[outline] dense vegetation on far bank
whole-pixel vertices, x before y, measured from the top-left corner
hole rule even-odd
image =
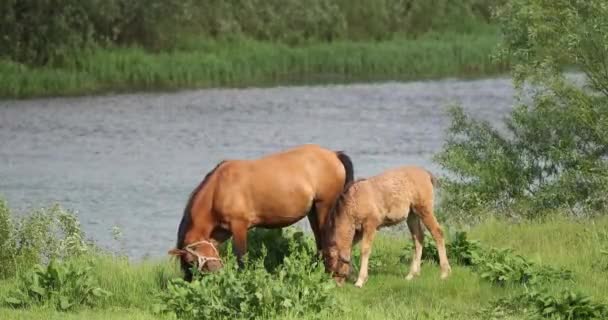
[[[406,80],[452,76],[481,76],[505,71],[505,66],[490,60],[490,54],[500,38],[498,29],[490,23],[491,10],[500,0],[434,1],[402,0],[348,1],[338,0],[274,1],[143,1],[112,0],[108,1],[22,1],[10,0],[1,3],[0,40],[0,98],[65,95],[120,91],[236,86],[340,82],[379,80]]]
[[[138,90],[170,90],[194,88],[219,87],[263,86],[287,84],[344,83],[357,81],[412,80],[454,76],[465,77],[483,76],[504,71],[504,67],[491,61],[490,55],[497,42],[495,33],[488,33],[476,35],[445,35],[414,40],[397,40],[381,42],[345,42],[323,43],[294,47],[281,44],[247,40],[223,41],[203,41],[191,44],[196,48],[162,53],[153,53],[137,48],[117,48],[96,50],[85,53],[58,67],[33,67],[9,61],[0,61],[0,97],[19,98],[38,96],[73,95],[108,92],[120,92]]]

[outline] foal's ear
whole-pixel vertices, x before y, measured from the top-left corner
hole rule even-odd
[[[168,251],[169,256],[170,255],[175,256],[181,256],[185,254],[186,252],[185,250],[176,248],[174,248]]]

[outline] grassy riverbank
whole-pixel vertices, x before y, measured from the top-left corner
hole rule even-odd
[[[283,84],[298,84],[388,80],[409,80],[445,77],[472,77],[489,75],[503,72],[506,68],[491,61],[490,55],[498,40],[497,31],[489,27],[485,32],[470,34],[430,34],[417,39],[390,40],[375,42],[360,42],[346,41],[313,44],[293,47],[282,44],[248,40],[218,41],[196,39],[186,42],[178,49],[163,53],[151,53],[142,49],[132,48],[98,49],[82,54],[60,67],[30,67],[5,60],[0,62],[0,98],[22,98],[42,96],[76,95],[97,93],[219,87],[263,86]]]
[[[466,250],[451,249],[452,276],[446,281],[439,280],[439,268],[433,261],[427,260],[423,263],[422,276],[409,283],[405,279],[409,265],[407,261],[411,253],[407,236],[382,231],[374,246],[370,269],[370,279],[363,289],[356,289],[350,281],[345,287],[330,289],[329,294],[334,295],[342,309],[340,317],[346,319],[489,319],[520,319],[525,316],[525,308],[511,306],[512,302],[528,289],[536,291],[540,287],[557,297],[564,290],[590,296],[593,304],[605,303],[604,293],[608,291],[608,280],[605,276],[608,266],[608,255],[602,250],[608,250],[608,219],[573,220],[562,217],[539,222],[514,223],[505,221],[489,220],[468,230],[469,238],[479,241],[481,247],[487,251],[491,248],[513,248],[512,258],[500,262],[487,254],[482,254],[480,260],[472,265],[456,261]],[[93,307],[79,306],[73,311],[61,312],[51,305],[14,309],[3,302],[17,284],[17,277],[0,280],[0,319],[174,319],[171,314],[160,315],[153,312],[154,307],[159,301],[158,295],[166,291],[167,280],[180,276],[175,263],[164,258],[141,262],[131,262],[127,259],[106,253],[84,255],[93,261],[93,266],[89,273],[97,282],[100,288],[112,294]],[[525,275],[504,271],[515,266],[516,253],[525,257]],[[570,270],[571,279],[542,282],[543,277],[551,278],[555,270]],[[322,319],[333,319],[338,311],[327,310],[329,315],[320,314]],[[278,318],[297,319],[287,311]],[[318,314],[306,313],[303,318],[317,318]],[[498,280],[502,271],[507,280]],[[444,223],[450,235],[450,224]],[[478,248],[466,252],[481,252]],[[576,306],[585,304],[579,301]]]

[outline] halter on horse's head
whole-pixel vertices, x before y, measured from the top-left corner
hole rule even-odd
[[[202,272],[209,271],[214,271],[222,267],[222,261],[218,250],[212,242],[205,240],[201,240],[187,245],[182,249],[172,249],[169,253],[176,256],[180,256],[182,260],[191,265],[195,263],[198,270]]]

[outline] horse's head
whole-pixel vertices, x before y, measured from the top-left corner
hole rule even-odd
[[[170,250],[169,254],[180,257],[182,264],[187,266],[194,265],[202,272],[211,272],[216,271],[223,267],[219,252],[216,247],[212,242],[206,240],[202,240],[190,244],[181,249],[175,248]]]
[[[349,275],[351,270],[351,266],[350,259],[342,256],[339,251],[335,246],[331,246],[324,251],[324,261],[327,272],[331,273],[333,278],[339,286],[342,286]]]

